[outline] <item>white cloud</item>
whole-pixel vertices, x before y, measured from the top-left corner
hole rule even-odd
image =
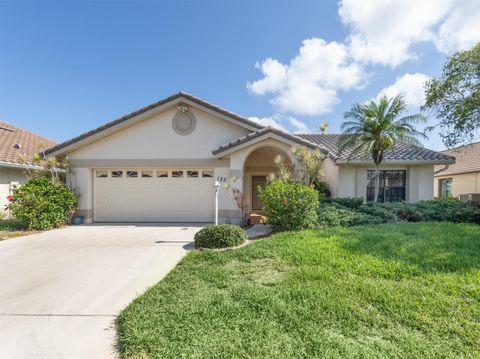
[[[335,42],[330,42],[317,38],[304,40],[297,56],[287,65],[282,64],[276,60],[269,58],[256,67],[262,71],[264,78],[247,84],[248,88],[255,94],[263,95],[269,93],[275,94],[270,101],[279,111],[307,115],[315,115],[328,112],[340,101],[337,95],[338,90],[346,90],[358,87],[362,84],[365,76],[360,66],[352,62],[348,55],[348,50],[345,45]]]
[[[343,42],[328,42],[318,37],[304,40],[298,54],[287,64],[270,57],[255,65],[262,73],[263,78],[247,83],[247,88],[256,95],[268,95],[270,102],[281,115],[287,113],[312,116],[331,112],[340,101],[339,95],[343,91],[364,87],[367,77],[365,68],[367,64],[395,67],[409,60],[415,59],[422,55],[414,52],[414,46],[423,42],[431,42],[442,53],[449,54],[455,51],[470,48],[475,42],[480,41],[480,0],[339,0],[339,11],[342,23],[348,27],[349,33]],[[418,97],[409,94],[419,94],[420,83],[423,79],[420,74],[410,74],[396,80],[395,84],[382,90],[391,93],[398,90],[404,91],[408,102],[415,105],[423,101],[423,93]]]
[[[260,125],[273,127],[285,132],[289,132],[284,126],[280,124],[281,119],[282,120],[281,116],[277,115],[274,115],[270,117],[261,117],[263,118],[255,117],[249,117],[249,120],[259,123]]]
[[[273,92],[277,91],[283,87],[286,79],[286,75],[287,67],[276,60],[271,58],[266,58],[261,64],[257,62],[255,65],[256,68],[262,71],[264,78],[260,80],[256,81],[252,83],[247,83],[247,87],[253,92],[258,95],[262,95],[269,92]]]
[[[343,24],[350,27],[351,32],[347,40],[352,55],[358,62],[388,65],[394,67],[406,61],[418,57],[411,49],[416,42],[433,41],[440,52],[448,54],[458,50],[463,50],[467,49],[480,40],[480,2],[476,0],[382,0],[341,0],[339,8],[339,14]]]
[[[289,124],[294,128],[294,133],[308,133],[309,131],[308,127],[307,126],[304,122],[298,120],[298,119],[291,117],[289,117],[288,120]]]
[[[472,47],[476,42],[480,41],[480,1],[476,0],[460,0],[455,4],[446,20],[440,27],[435,42],[436,45],[439,50],[444,53],[450,53],[459,50],[466,50]]]
[[[352,29],[347,41],[352,55],[358,62],[375,63],[395,67],[405,61],[416,57],[417,55],[411,51],[411,44],[435,39],[434,28],[453,6],[453,0],[382,0],[341,0],[339,10],[339,14],[343,23]]]
[[[421,73],[417,73],[411,74],[408,73],[396,78],[395,83],[389,86],[382,89],[379,93],[376,98],[377,100],[384,95],[390,98],[395,96],[399,94],[403,94],[407,105],[411,106],[420,107],[424,103],[425,99],[424,86],[425,82],[429,79],[429,76]]]
[[[278,129],[285,132],[292,132],[281,122],[288,122],[288,125],[292,128],[294,133],[308,133],[309,131],[307,125],[303,122],[295,118],[291,117],[286,118],[280,114],[276,114],[269,117],[249,117],[249,120],[256,122],[264,126],[270,126]]]

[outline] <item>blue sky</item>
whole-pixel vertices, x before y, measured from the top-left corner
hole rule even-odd
[[[379,7],[374,0],[314,1],[200,1],[48,1],[0,0],[0,119],[58,141],[63,141],[181,90],[186,91],[237,113],[264,123],[271,123],[292,132],[305,130],[318,131],[318,126],[326,120],[330,126],[329,132],[338,132],[343,113],[354,103],[375,98],[384,88],[389,94],[401,89],[414,102],[418,102],[418,91],[423,79],[439,74],[445,57],[453,51],[470,47],[480,32],[480,7],[476,1],[428,0],[425,5],[413,6],[416,1],[406,0],[392,12],[391,0]],[[444,148],[435,134],[425,145],[435,149]],[[416,111],[416,104],[411,104],[410,111]]]

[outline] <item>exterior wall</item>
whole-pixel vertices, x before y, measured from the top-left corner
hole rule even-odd
[[[337,197],[361,197],[357,192],[357,184],[356,167],[352,166],[339,166],[338,171],[338,184]]]
[[[471,173],[466,173],[446,175],[436,176],[434,178],[434,196],[439,198],[440,192],[439,183],[440,179],[452,178],[452,196],[457,198],[460,194],[473,193],[480,193],[480,172],[473,172]]]
[[[433,199],[433,187],[432,183],[433,177],[433,165],[412,165],[408,166],[394,165],[383,165],[380,170],[406,170],[406,201],[411,202],[416,202],[422,200]],[[338,188],[336,194],[332,193],[332,197],[358,197],[366,199],[367,177],[367,171],[376,169],[372,166],[338,165]]]
[[[172,126],[172,119],[176,112],[176,108],[171,108],[137,124],[68,154],[71,160],[82,159],[190,159],[215,159],[211,152],[220,145],[247,134],[248,130],[232,124],[226,121],[196,109],[189,108],[196,118],[196,127],[191,134],[183,136],[176,133]]]
[[[12,182],[17,182],[20,184],[24,184],[27,180],[25,174],[25,170],[18,168],[0,167],[0,212],[6,212],[5,207],[8,203],[7,196],[11,194],[12,186]]]
[[[214,170],[214,177],[220,181],[221,185],[219,192],[219,222],[228,222],[239,218],[231,190],[225,187],[231,179],[230,160],[219,160],[212,155],[212,151],[223,144],[244,135],[250,131],[204,112],[190,106],[189,111],[195,115],[196,121],[195,129],[191,134],[183,136],[178,134],[172,127],[172,119],[177,111],[176,107],[161,112],[152,117],[68,154],[72,169],[67,179],[69,185],[74,188],[78,196],[78,209],[77,214],[84,216],[87,223],[92,221],[93,215],[93,169],[98,168],[132,167],[132,169],[139,168],[209,168]]]
[[[93,184],[92,169],[88,168],[72,168],[70,173],[67,174],[66,182],[69,187],[76,193],[77,197],[77,210],[76,214],[84,217],[86,223],[91,222],[93,217]]]
[[[433,178],[434,166],[432,165],[425,165],[421,166],[409,166],[407,173],[407,201],[411,202],[415,202],[425,200],[429,200],[434,198],[434,194],[432,182]]]
[[[339,186],[339,167],[335,165],[335,163],[330,158],[326,158],[323,162],[324,176],[329,188],[332,197],[334,197],[334,198],[338,196]]]

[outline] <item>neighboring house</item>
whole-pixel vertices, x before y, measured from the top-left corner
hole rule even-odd
[[[258,185],[265,183],[267,174],[274,171],[274,157],[279,153],[292,162],[291,146],[298,145],[313,149],[318,148],[325,154],[325,176],[334,197],[362,197],[370,199],[374,193],[370,178],[374,168],[370,159],[353,156],[351,163],[338,154],[338,135],[292,135],[270,127],[266,127],[185,93],[179,93],[56,146],[46,151],[48,155],[62,156],[69,155],[71,170],[69,181],[80,196],[78,214],[84,216],[87,221],[134,221],[212,222],[214,213],[214,181],[218,179],[224,185],[231,183],[244,192],[252,210],[262,209],[257,194]],[[433,198],[433,168],[435,164],[454,163],[453,157],[430,150],[401,145],[386,153],[386,164],[382,168],[382,199],[415,201]],[[222,186],[219,195],[219,217],[221,222],[238,222],[239,214],[230,188]]]
[[[24,183],[27,179],[25,174],[27,168],[34,169],[39,169],[31,161],[33,155],[38,153],[42,148],[46,149],[55,145],[54,141],[48,139],[19,128],[5,122],[0,122],[0,211],[5,211],[5,207],[8,202],[7,197],[11,194],[14,187]]]
[[[435,197],[457,197],[462,194],[480,193],[480,142],[470,144],[441,152],[445,154],[455,156],[456,160],[454,164],[435,166],[434,193]]]

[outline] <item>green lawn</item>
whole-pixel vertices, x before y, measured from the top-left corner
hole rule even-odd
[[[409,224],[354,227],[280,234],[237,250],[219,252],[207,251],[193,251],[163,280],[127,307],[118,320],[119,349],[124,357],[189,358],[454,358],[464,357],[478,358],[480,354],[480,226],[448,223]]]
[[[23,222],[19,220],[0,220],[0,241],[3,240],[13,237],[20,236],[30,233],[26,232],[25,231],[25,226]]]

